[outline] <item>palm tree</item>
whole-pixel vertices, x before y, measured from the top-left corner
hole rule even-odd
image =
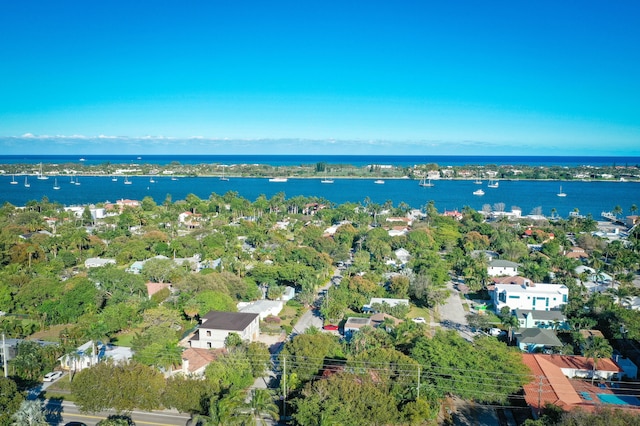
[[[196,415],[193,420],[195,424],[199,424],[203,426],[223,426],[240,425],[244,423],[247,418],[246,412],[243,412],[244,402],[244,395],[239,391],[232,391],[220,398],[212,397],[209,402],[208,415]]]
[[[253,422],[256,425],[261,425],[265,424],[265,418],[269,417],[274,420],[278,420],[279,412],[278,407],[274,402],[272,393],[267,389],[253,389],[251,392],[251,398],[248,404]]]
[[[623,211],[620,205],[617,205],[613,208],[612,213],[613,213],[615,218],[617,219],[617,216],[623,212]]]
[[[588,340],[587,345],[584,352],[584,356],[588,359],[589,358],[593,359],[593,363],[592,384],[593,384],[595,377],[597,369],[597,363],[599,359],[603,358],[607,358],[611,357],[613,352],[612,348],[606,340],[602,337],[598,336],[594,336]]]
[[[43,402],[39,400],[29,400],[27,401],[23,401],[18,411],[14,413],[12,417],[14,426],[46,426],[49,424],[46,420]]]

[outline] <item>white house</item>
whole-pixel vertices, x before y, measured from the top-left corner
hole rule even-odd
[[[371,298],[369,304],[363,305],[363,312],[374,312],[373,306],[377,304],[386,304],[392,307],[399,305],[404,305],[409,306],[409,299],[383,298]]]
[[[259,337],[259,316],[257,313],[225,312],[211,311],[201,318],[201,323],[193,334],[188,339],[188,343],[189,347],[207,349],[224,347],[225,340],[230,333],[235,333],[239,335],[242,340],[253,342]]]
[[[494,289],[491,294],[496,313],[501,311],[501,309],[506,306],[513,310],[517,309],[536,310],[547,310],[559,309],[568,302],[568,289],[565,285],[553,284],[530,283],[521,285],[511,284],[496,284]]]
[[[528,328],[541,328],[564,329],[568,328],[565,315],[559,310],[537,310],[515,309],[515,315],[519,322],[519,326],[521,329]]]
[[[255,313],[259,315],[260,320],[264,320],[267,316],[277,316],[282,310],[284,306],[284,302],[280,300],[269,300],[263,299],[252,302],[241,302],[237,304],[238,310],[239,312],[248,313]]]
[[[102,258],[96,257],[98,258],[88,258],[84,263],[86,268],[102,267],[111,264],[115,265],[116,264],[116,260],[115,259],[107,258]]]
[[[66,354],[58,359],[63,370],[67,370],[80,371],[107,359],[111,359],[116,362],[125,362],[130,360],[133,355],[133,351],[128,347],[115,346],[98,342],[88,341],[79,347],[71,354]]]
[[[518,268],[519,264],[511,261],[497,259],[491,261],[488,266],[487,271],[489,276],[513,276],[518,275]]]

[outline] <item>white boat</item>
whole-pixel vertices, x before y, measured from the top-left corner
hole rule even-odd
[[[277,177],[273,178],[270,178],[268,181],[270,182],[283,183],[288,181],[288,178],[282,177]]]
[[[18,183],[15,179],[15,175],[12,175],[12,182],[11,180],[10,184],[15,185]]]
[[[115,176],[114,176],[110,179],[114,182],[117,182],[118,178]]]
[[[419,182],[419,186],[424,187],[431,187],[436,186],[430,181],[432,180],[424,178]]]
[[[132,183],[132,182],[128,180],[129,179],[125,176],[124,184],[127,185],[133,184]]]
[[[480,196],[484,195],[486,193],[481,189],[479,189],[475,191],[474,190],[473,195]]]
[[[378,179],[379,180],[375,180],[374,183],[375,184],[384,184],[385,182],[384,180]]]
[[[80,162],[84,162],[85,160],[85,158],[80,158],[79,160]]]
[[[321,182],[323,184],[333,184],[334,182],[334,180],[333,179],[329,179],[325,178],[326,179],[322,179]]]
[[[556,195],[559,197],[566,197],[567,195],[567,194],[563,192],[562,187],[563,186],[560,186],[560,190],[558,194]]]
[[[30,187],[30,183],[28,183],[28,179],[25,175],[25,181],[24,186],[28,188]]]
[[[492,180],[488,183],[488,187],[491,188],[498,188],[499,186],[499,182],[497,181]]]
[[[171,177],[172,182],[173,181],[177,181],[179,179],[176,177]]]
[[[155,179],[154,181],[153,177],[150,178],[150,183],[155,183]]]
[[[53,189],[55,190],[59,190],[60,188],[60,187],[57,182],[57,178],[56,180],[55,178],[54,183]]]
[[[73,176],[70,177],[70,182],[71,184],[75,184],[75,182]]]
[[[47,180],[48,178],[48,176],[44,175],[43,170],[43,165],[44,164],[40,163],[40,167],[39,172],[37,178],[39,180]]]
[[[80,184],[79,179],[80,178],[76,177],[74,184],[77,186],[81,185],[81,182]]]

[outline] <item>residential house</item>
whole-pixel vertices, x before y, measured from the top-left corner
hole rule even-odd
[[[224,347],[225,340],[230,333],[235,333],[239,335],[241,339],[250,342],[256,341],[259,336],[259,313],[227,312],[211,311],[201,318],[200,324],[194,333],[186,339],[189,347],[207,349]]]
[[[189,211],[184,212],[179,214],[178,219],[179,223],[183,226],[190,229],[200,228],[202,225],[201,221],[202,221],[202,214],[193,213]]]
[[[295,288],[291,286],[286,286],[281,297],[278,299],[285,302],[294,299],[296,294]]]
[[[518,268],[519,264],[511,261],[497,259],[491,261],[488,266],[487,271],[489,276],[511,276],[518,275]]]
[[[532,328],[538,328],[565,329],[569,328],[564,315],[560,310],[538,310],[516,309],[515,314],[519,322],[519,326],[521,329]]]
[[[282,310],[284,306],[284,302],[280,300],[270,300],[262,299],[257,301],[249,302],[241,302],[237,304],[238,310],[239,312],[248,313],[254,313],[259,315],[259,319],[262,320],[269,316],[277,316]]]
[[[220,354],[224,353],[224,349],[215,350],[194,348],[187,348],[182,353],[182,363],[180,371],[183,374],[189,376],[197,376],[199,377],[204,376],[204,372],[207,366],[213,361],[217,359]]]
[[[375,312],[374,305],[378,304],[383,305],[381,304],[386,304],[392,307],[398,305],[404,305],[409,306],[409,299],[383,298],[371,298],[368,304],[363,305],[363,312]]]
[[[343,328],[344,330],[344,335],[349,339],[354,333],[367,326],[372,326],[371,318],[365,318],[349,317],[345,323]]]
[[[537,328],[527,328],[515,333],[515,338],[519,349],[525,352],[533,353],[535,352],[552,351],[553,349],[562,347],[562,342],[558,339],[553,330]]]
[[[463,214],[457,210],[447,211],[446,209],[443,214],[444,217],[450,217],[456,220],[461,221],[463,218]]]
[[[104,258],[97,257],[93,258],[88,258],[84,263],[85,267],[87,268],[102,267],[110,264],[114,265],[116,264],[116,260],[111,258]]]
[[[146,285],[148,296],[150,298],[155,294],[162,290],[167,289],[172,290],[172,287],[170,283],[165,283],[147,282]]]
[[[131,348],[127,347],[116,346],[99,342],[89,341],[79,347],[72,353],[66,354],[58,359],[63,370],[81,371],[107,359],[111,359],[115,362],[125,362],[130,360],[133,356],[133,352]]]
[[[566,286],[557,284],[546,284],[527,282],[529,283],[521,285],[507,284],[496,284],[491,294],[493,304],[497,313],[499,313],[503,307],[509,307],[511,311],[517,309],[536,310],[555,310],[559,309],[568,302],[568,295],[569,291]]]

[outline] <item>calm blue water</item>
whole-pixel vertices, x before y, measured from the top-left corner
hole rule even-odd
[[[412,156],[383,156],[365,155],[361,156],[345,155],[272,155],[154,155],[150,156],[110,155],[89,155],[82,157],[84,161],[80,161],[81,156],[73,155],[0,155],[0,164],[14,164],[19,163],[36,164],[41,162],[48,163],[65,164],[70,163],[92,165],[104,164],[108,162],[112,164],[123,164],[140,163],[166,165],[174,161],[183,164],[268,164],[276,166],[291,166],[321,162],[333,164],[350,164],[356,166],[364,166],[370,164],[386,164],[398,166],[412,166],[418,164],[435,163],[442,166],[487,165],[485,164],[506,165],[519,165],[526,164],[536,166],[571,166],[590,165],[594,166],[631,165],[640,165],[640,157],[598,157],[582,156],[576,157],[554,156],[431,156],[424,155]]]
[[[504,203],[507,211],[518,205],[526,215],[536,207],[542,207],[542,214],[549,215],[554,207],[558,214],[565,217],[577,207],[581,214],[591,214],[598,220],[602,211],[609,211],[619,204],[627,215],[632,204],[640,205],[640,183],[626,182],[614,182],[500,181],[499,189],[488,188],[486,182],[481,186],[469,181],[458,181],[448,180],[434,181],[435,187],[420,187],[415,179],[387,180],[384,185],[375,184],[369,179],[336,179],[334,184],[321,184],[319,179],[290,179],[285,183],[273,183],[263,178],[232,178],[228,181],[221,181],[216,178],[183,178],[173,181],[168,177],[156,177],[153,184],[148,177],[131,177],[132,185],[124,185],[122,177],[116,182],[112,182],[110,177],[80,177],[80,186],[71,184],[68,177],[57,178],[60,190],[53,190],[54,179],[38,180],[33,176],[29,176],[30,188],[24,188],[24,176],[17,177],[18,185],[10,185],[11,176],[0,176],[0,202],[21,206],[32,200],[40,200],[43,196],[66,205],[71,205],[113,201],[124,198],[141,200],[144,196],[150,196],[160,205],[169,193],[173,201],[181,200],[191,193],[205,200],[213,193],[222,195],[228,191],[233,191],[252,202],[262,193],[268,198],[282,191],[286,198],[298,196],[318,196],[336,204],[347,202],[362,202],[368,197],[371,201],[382,204],[391,199],[395,207],[402,201],[415,208],[421,208],[433,199],[438,210],[461,209],[466,205],[480,211],[484,204]],[[479,197],[471,194],[478,188],[482,188],[486,195]],[[556,197],[561,185],[567,197]]]

